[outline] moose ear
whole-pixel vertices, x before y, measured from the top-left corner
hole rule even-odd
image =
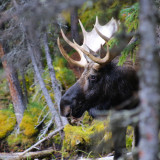
[[[94,63],[93,68],[95,71],[99,71],[99,70],[102,66],[100,64],[96,63]]]
[[[101,47],[99,51],[100,53],[100,58],[104,58],[106,55],[106,51],[102,45],[101,46]]]

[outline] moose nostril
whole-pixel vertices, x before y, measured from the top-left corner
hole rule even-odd
[[[70,112],[66,115],[64,116],[66,117],[70,117],[70,115],[71,117]]]
[[[61,108],[61,115],[67,117],[71,116],[70,115],[70,113],[71,109],[69,105],[68,106],[62,107]],[[63,109],[62,110],[62,108],[63,108]]]

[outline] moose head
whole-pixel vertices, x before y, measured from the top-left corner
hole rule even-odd
[[[117,62],[114,58],[118,56],[123,48],[125,47],[128,42],[128,39],[122,39],[120,42],[120,46],[116,46],[109,50],[108,42],[115,34],[119,27],[119,22],[112,18],[106,25],[100,25],[96,16],[96,22],[91,32],[87,32],[82,25],[81,21],[79,21],[82,30],[83,36],[83,43],[80,47],[73,39],[73,43],[67,38],[62,29],[61,31],[63,39],[73,48],[76,50],[80,57],[80,61],[77,61],[70,58],[64,49],[58,37],[57,43],[61,53],[65,58],[68,62],[78,66],[84,68],[84,71],[78,81],[66,91],[61,100],[60,105],[61,115],[67,117],[72,115],[72,116],[77,118],[81,117],[83,113],[87,110],[95,118],[97,110],[108,110],[120,104],[132,96],[134,92],[138,90],[138,80],[135,72],[132,67],[122,67],[116,65]]]

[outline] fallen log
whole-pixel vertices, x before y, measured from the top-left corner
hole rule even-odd
[[[24,155],[21,154],[24,152],[10,153],[0,153],[0,160],[20,160],[24,159],[22,160],[37,158],[44,158],[49,156],[56,150],[51,149],[47,149],[47,150],[38,151],[34,152],[29,152]]]

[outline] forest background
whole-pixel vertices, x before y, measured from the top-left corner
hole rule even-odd
[[[159,1],[143,0],[139,2],[134,0],[129,1],[123,0],[90,0],[84,1],[42,0],[28,1],[20,0],[1,0],[0,5],[0,98],[0,151],[5,153],[16,152],[22,152],[24,156],[27,148],[32,147],[27,152],[31,150],[36,151],[49,151],[41,155],[49,156],[56,159],[64,158],[75,159],[80,155],[88,157],[99,157],[111,153],[111,146],[104,147],[106,143],[110,144],[111,134],[109,131],[109,118],[102,121],[92,119],[86,112],[82,118],[77,120],[73,119],[67,119],[59,115],[59,105],[61,97],[66,90],[75,83],[82,73],[82,69],[71,65],[63,58],[57,46],[57,38],[61,37],[60,28],[64,30],[69,39],[73,39],[80,44],[82,44],[83,39],[78,22],[79,18],[88,31],[92,29],[97,15],[101,25],[105,24],[113,17],[120,20],[122,25],[118,35],[113,39],[109,41],[110,48],[117,45],[122,35],[133,35],[134,39],[122,52],[118,65],[123,65],[128,56],[134,63],[139,52],[140,44],[141,31],[139,24],[139,9],[141,4],[152,4],[154,2],[155,7],[150,16],[154,16],[158,19],[151,24],[158,26],[159,16],[158,7],[159,9]],[[127,140],[126,148],[131,152],[133,139],[133,128],[129,125],[126,136]],[[151,104],[155,104],[153,108],[155,112],[159,113],[159,82],[154,82],[156,86],[156,91],[154,96],[156,100]],[[64,43],[64,46],[70,56],[77,60],[79,58],[74,50]],[[155,131],[154,139],[158,139],[158,120],[156,120],[155,127],[151,124]],[[155,74],[154,78],[159,81],[159,71],[157,66],[152,66]],[[128,122],[127,125],[137,123],[139,120],[137,113],[132,122]],[[159,40],[157,40],[158,45],[149,52],[159,52]],[[157,65],[159,65],[158,59],[153,53],[153,62]],[[142,83],[145,75],[140,74],[141,77]],[[159,28],[157,27],[156,34],[159,35]],[[125,121],[131,118],[127,114]],[[145,15],[142,8],[142,17]],[[152,73],[146,73],[149,75],[152,77]],[[34,146],[36,142],[41,142]],[[104,128],[108,128],[107,132]],[[153,100],[153,97],[148,98]],[[156,154],[159,152],[155,150]],[[97,138],[95,139],[95,133]]]

